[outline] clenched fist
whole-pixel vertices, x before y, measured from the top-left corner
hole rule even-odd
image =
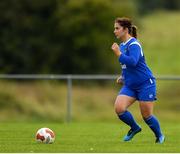
[[[117,43],[113,43],[112,47],[111,48],[113,51],[115,55],[119,57],[121,54],[120,50],[119,49],[119,45]]]

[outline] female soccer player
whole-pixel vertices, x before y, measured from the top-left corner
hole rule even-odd
[[[156,99],[156,86],[155,79],[152,73],[146,64],[144,54],[141,46],[137,39],[137,30],[136,26],[132,25],[132,21],[127,18],[116,18],[114,25],[114,33],[117,38],[122,42],[119,47],[118,43],[113,43],[112,50],[117,57],[122,67],[122,76],[117,79],[118,83],[122,82],[123,86],[118,95],[115,102],[115,111],[121,121],[130,126],[130,129],[126,135],[123,140],[126,141],[130,141],[137,133],[141,132],[141,127],[137,123],[130,112],[126,110],[130,106],[137,100],[139,101],[139,105],[142,116],[147,125],[149,126],[155,135],[156,139],[155,143],[163,143],[166,137],[161,133],[160,125],[157,119],[153,114],[153,110],[154,102]]]

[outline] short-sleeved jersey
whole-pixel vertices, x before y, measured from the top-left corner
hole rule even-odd
[[[155,79],[151,71],[146,64],[144,54],[142,48],[140,44],[137,40],[136,38],[130,38],[127,42],[123,43],[120,44],[120,50],[122,53],[119,58],[119,62],[121,63],[122,69],[122,75],[124,82],[125,85],[133,89],[136,89],[148,80],[151,82],[152,79]]]

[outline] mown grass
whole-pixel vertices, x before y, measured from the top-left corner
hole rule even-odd
[[[166,136],[166,142],[163,144],[155,144],[155,137],[147,126],[143,123],[141,123],[143,130],[141,133],[137,134],[131,142],[123,142],[122,139],[127,132],[129,128],[120,122],[117,121],[116,123],[109,122],[93,123],[69,123],[71,124],[63,123],[7,123],[1,123],[0,132],[1,139],[0,142],[0,152],[22,152],[26,153],[37,152],[44,152],[42,153],[51,152],[87,152],[85,153],[94,152],[150,152],[158,152],[156,153],[165,152],[180,152],[179,145],[180,144],[179,140],[180,134],[176,133],[180,128],[180,124],[178,123],[175,124],[169,121],[161,121],[162,128]],[[48,127],[54,130],[56,135],[56,139],[54,143],[49,145],[36,143],[35,138],[35,134],[38,128],[42,127]]]

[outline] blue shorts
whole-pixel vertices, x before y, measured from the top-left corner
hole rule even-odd
[[[119,95],[125,95],[136,98],[136,100],[143,101],[155,101],[156,99],[156,85],[154,82],[153,84],[149,83],[146,82],[146,83],[142,85],[138,88],[136,89],[132,89],[124,85],[121,90],[120,89]]]

